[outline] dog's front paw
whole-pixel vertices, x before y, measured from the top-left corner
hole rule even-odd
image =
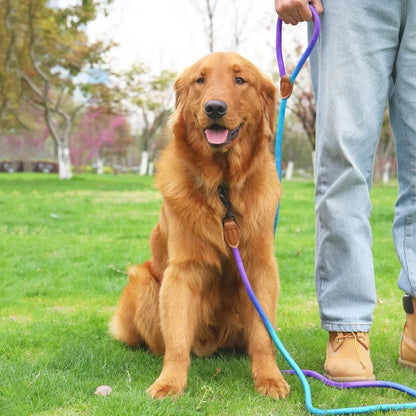
[[[154,384],[150,386],[147,390],[149,396],[154,399],[162,399],[168,397],[176,398],[183,395],[186,386],[181,384],[170,381],[166,381],[159,377]]]
[[[275,399],[279,399],[287,397],[290,391],[290,386],[285,380],[282,376],[274,378],[257,378],[255,381],[255,386],[257,391],[261,394],[265,396],[269,396]]]

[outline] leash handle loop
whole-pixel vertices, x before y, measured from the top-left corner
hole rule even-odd
[[[306,61],[310,55],[319,37],[321,25],[319,15],[311,4],[310,7],[313,17],[314,27],[313,34],[307,47],[296,66],[294,71],[290,76],[286,74],[282,51],[282,20],[278,17],[276,31],[276,56],[279,69],[279,73],[281,78],[280,84],[281,102],[279,110],[279,114],[275,148],[275,164],[279,179],[281,181],[282,149],[282,145],[284,124],[287,101],[291,94],[293,89],[293,84],[295,79]],[[275,218],[274,227],[274,232],[276,233],[279,215],[279,209],[280,205],[278,205]]]
[[[309,43],[307,47],[296,66],[293,72],[290,76],[290,80],[292,84],[296,78],[304,64],[308,58],[312,51],[318,39],[320,31],[320,21],[318,13],[312,5],[309,5],[312,13],[314,25],[314,30],[311,38]],[[277,21],[276,36],[276,55],[279,71],[280,77],[283,78],[286,74],[283,56],[282,51],[282,21],[279,16]]]

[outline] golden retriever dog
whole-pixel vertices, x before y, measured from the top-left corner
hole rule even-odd
[[[163,198],[159,222],[150,235],[151,259],[129,269],[129,280],[123,291],[110,326],[114,337],[131,346],[147,346],[152,353],[164,355],[162,373],[147,390],[151,398],[182,395],[186,386],[191,353],[204,357],[222,348],[247,352],[250,359],[255,388],[260,393],[277,399],[287,396],[290,388],[282,376],[276,363],[273,344],[241,281],[232,251],[225,241],[223,224],[226,208],[219,196],[219,189],[228,189],[229,206],[239,228],[240,239],[239,248],[252,288],[274,326],[279,290],[278,270],[274,254],[274,219],[281,192],[270,144],[273,137],[275,114],[275,86],[253,64],[236,53],[217,52],[206,56],[185,70],[175,82],[176,103],[171,122],[171,139],[159,162],[156,181]]]

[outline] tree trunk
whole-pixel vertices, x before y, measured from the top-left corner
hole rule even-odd
[[[314,150],[312,150],[312,162],[313,174],[313,178],[315,185],[316,183],[316,156],[315,158],[316,154],[316,151]]]
[[[71,179],[72,177],[71,162],[70,157],[70,153],[68,144],[60,142],[59,141],[58,148],[58,152],[59,174],[59,179]]]
[[[151,162],[149,164],[148,170],[148,174],[149,176],[153,176],[154,170],[154,164],[155,163]]]
[[[286,175],[285,178],[290,180],[291,178],[292,180],[293,176],[294,165],[293,161],[289,161],[288,164],[286,171]]]
[[[99,175],[103,175],[104,171],[104,160],[102,158],[98,158],[96,164],[97,162],[97,174]]]
[[[142,176],[147,174],[148,168],[149,157],[149,153],[147,150],[143,150],[141,158],[140,175]]]
[[[390,162],[386,162],[384,166],[384,170],[382,178],[382,180],[384,184],[388,183],[390,179],[390,176],[389,171],[390,173],[391,164]]]

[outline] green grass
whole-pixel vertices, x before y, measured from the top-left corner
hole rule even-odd
[[[247,357],[223,352],[209,358],[192,358],[186,395],[178,400],[152,401],[144,391],[159,374],[163,360],[142,350],[132,350],[116,342],[108,335],[107,325],[126,280],[125,270],[129,264],[141,262],[149,257],[148,236],[157,219],[161,200],[150,179],[133,176],[78,176],[70,181],[59,181],[55,175],[28,174],[1,174],[0,183],[0,414],[9,416],[32,415],[46,416],[103,415],[307,415],[300,383],[295,377],[287,376],[293,390],[287,400],[277,401],[259,396],[254,390]],[[278,312],[279,336],[300,366],[322,372],[327,334],[320,329],[318,309],[314,288],[314,185],[309,182],[285,182],[276,245],[281,281],[281,294]],[[396,185],[374,187],[372,194],[373,206],[372,218],[378,301],[371,338],[373,360],[377,377],[416,387],[416,375],[397,366],[398,350],[404,318],[397,281],[399,270],[391,235]],[[395,392],[379,390],[341,391],[328,388],[311,380],[314,405],[324,408],[405,401],[409,398]],[[98,385],[112,385],[113,393],[106,397],[96,397],[93,393]],[[276,356],[281,368],[288,367],[278,352]],[[395,414],[412,414],[404,411]]]

